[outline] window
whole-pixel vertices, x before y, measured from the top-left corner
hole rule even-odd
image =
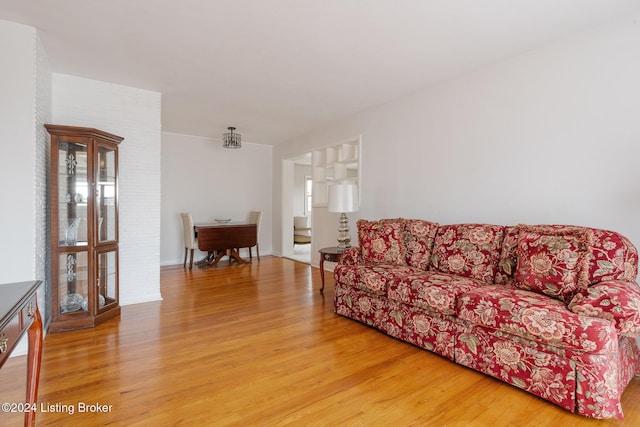
[[[305,176],[305,183],[304,187],[305,191],[305,204],[304,209],[305,215],[309,215],[311,213],[312,209],[312,190],[313,184],[312,177],[310,176]]]

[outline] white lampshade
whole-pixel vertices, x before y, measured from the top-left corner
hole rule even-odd
[[[328,211],[331,212],[345,213],[358,211],[358,187],[356,183],[352,182],[342,182],[329,185],[328,188]]]

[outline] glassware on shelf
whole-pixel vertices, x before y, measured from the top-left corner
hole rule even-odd
[[[76,245],[78,236],[78,230],[81,218],[69,218],[67,224],[65,228],[65,237],[64,241],[67,246],[71,246]]]
[[[71,176],[76,175],[76,170],[78,163],[74,155],[74,153],[69,153],[66,159],[65,159],[67,171],[67,175]]]
[[[60,313],[62,314],[76,312],[83,310],[84,297],[80,294],[76,293],[70,293],[64,297],[60,303]]]
[[[75,265],[76,267],[76,259],[75,255],[68,254],[66,260],[67,282],[72,282],[77,279],[76,278]]]
[[[104,307],[106,303],[105,297],[101,294],[98,294],[99,303],[98,304],[98,308],[100,309]],[[87,311],[89,311],[89,300],[86,296],[83,300],[82,306],[82,310]]]

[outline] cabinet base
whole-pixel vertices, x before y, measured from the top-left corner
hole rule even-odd
[[[52,320],[47,331],[50,333],[55,333],[81,329],[85,329],[92,328],[104,322],[120,315],[121,307],[117,306],[95,316],[90,316],[87,314],[78,314],[64,315],[65,319]]]

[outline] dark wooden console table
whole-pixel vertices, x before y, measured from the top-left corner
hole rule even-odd
[[[0,284],[0,369],[27,330],[28,332],[28,351],[26,401],[31,405],[36,405],[39,378],[41,362],[43,333],[42,322],[37,303],[36,291],[41,284],[40,280],[5,284]],[[36,410],[25,410],[25,426],[34,426]],[[26,402],[13,402],[22,404]]]
[[[198,265],[202,267],[216,266],[221,258],[226,255],[229,255],[230,259],[234,259],[240,263],[248,263],[238,254],[238,249],[243,248],[252,247],[257,244],[257,224],[225,224],[223,225],[199,225],[195,226],[197,232],[198,246],[199,250],[206,252],[211,255],[205,261]]]

